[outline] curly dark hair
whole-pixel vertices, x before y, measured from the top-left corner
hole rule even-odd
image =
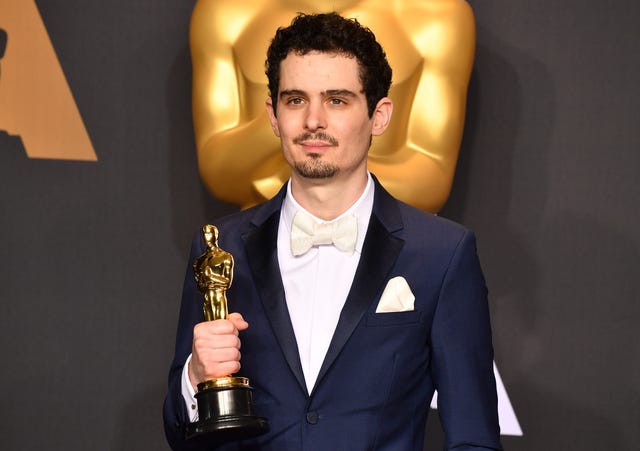
[[[8,37],[7,33],[4,29],[0,28],[0,60],[4,55],[7,43]]]
[[[387,95],[391,84],[392,72],[384,51],[369,28],[363,26],[355,19],[347,19],[334,12],[319,14],[309,14],[299,13],[288,27],[278,29],[269,47],[265,64],[269,93],[276,111],[280,73],[280,64],[291,51],[299,55],[304,55],[312,51],[333,52],[355,57],[360,67],[360,76],[367,102],[369,118],[371,117],[379,100]]]

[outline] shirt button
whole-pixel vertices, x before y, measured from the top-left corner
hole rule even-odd
[[[318,413],[315,411],[311,411],[306,414],[306,419],[309,424],[317,424],[317,423],[319,419]]]

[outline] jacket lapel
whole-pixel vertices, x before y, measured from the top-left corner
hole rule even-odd
[[[393,235],[393,232],[400,230],[403,226],[397,202],[379,183],[374,176],[375,189],[374,207],[366,235],[361,256],[352,285],[344,306],[341,312],[337,326],[317,379],[316,386],[321,383],[323,378],[338,356],[373,300],[381,285],[386,283],[389,274],[404,244],[403,240]]]
[[[289,367],[306,395],[307,391],[294,332],[287,307],[277,256],[277,237],[281,206],[287,185],[271,200],[259,207],[252,221],[252,229],[247,233],[243,237],[253,278],[267,317]]]

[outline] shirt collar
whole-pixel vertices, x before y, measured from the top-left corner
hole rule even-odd
[[[371,174],[367,171],[367,184],[361,196],[355,201],[353,205],[340,215],[331,221],[326,221],[316,217],[298,204],[291,191],[291,179],[287,184],[287,190],[282,209],[281,224],[287,228],[287,233],[290,234],[292,221],[294,216],[297,211],[301,210],[311,216],[319,223],[329,223],[337,220],[347,215],[352,214],[357,218],[358,226],[358,233],[355,250],[359,253],[361,252],[373,207],[374,195],[374,186]]]

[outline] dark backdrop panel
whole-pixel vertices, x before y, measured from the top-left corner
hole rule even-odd
[[[19,140],[0,135],[0,218],[0,354],[4,358],[0,375],[0,441],[2,450],[165,450],[161,411],[190,237],[201,223],[236,209],[206,195],[198,179],[190,111],[190,64],[188,52],[188,21],[194,2],[181,0],[149,1],[39,0],[38,5],[100,161],[96,163],[27,160]],[[503,438],[508,450],[634,450],[640,440],[640,352],[635,330],[640,320],[640,241],[638,203],[640,188],[634,176],[640,167],[640,134],[636,125],[640,102],[636,81],[640,66],[637,25],[640,15],[637,2],[520,1],[473,1],[478,30],[477,56],[470,89],[467,125],[453,193],[442,214],[475,229],[490,290],[497,364],[525,436]],[[428,450],[441,449],[436,418],[428,427],[434,434]]]
[[[181,289],[188,249],[193,233],[205,220],[236,209],[217,202],[203,191],[197,175],[190,109],[190,63],[188,51],[188,24],[193,1],[50,1],[37,2],[99,159],[97,163],[27,160],[20,143],[13,140],[0,148],[0,169],[3,187],[0,196],[2,222],[0,288],[1,295],[0,314],[1,345],[0,448],[4,450],[167,450],[161,420],[161,409],[173,344]]]
[[[469,102],[466,133],[454,191],[443,213],[474,228],[480,238],[479,247],[490,290],[497,364],[525,434],[523,438],[505,437],[503,443],[509,450],[635,450],[640,436],[639,342],[634,336],[640,317],[640,235],[638,231],[640,187],[634,174],[640,167],[640,134],[635,124],[640,105],[636,83],[640,57],[635,49],[640,8],[636,2],[550,2],[474,1],[478,29],[477,57]]]

